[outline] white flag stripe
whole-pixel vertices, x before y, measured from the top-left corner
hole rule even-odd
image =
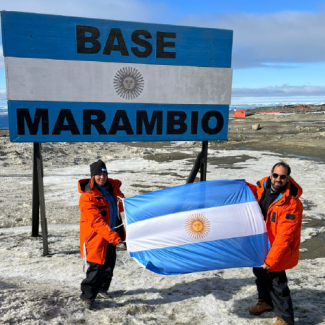
[[[131,103],[172,104],[212,104],[229,105],[231,98],[232,68],[216,68],[181,66],[134,64],[110,62],[82,61],[59,60],[6,57],[5,62],[7,70],[7,100],[71,102],[98,102]],[[118,71],[125,67],[137,68],[144,80],[142,93],[137,97],[132,99],[124,99],[118,95],[114,86],[114,79]]]
[[[195,243],[212,241],[231,238],[262,234],[266,232],[265,223],[256,221],[256,215],[261,215],[257,201],[238,204],[183,212],[163,216],[141,221],[133,223],[127,226],[127,236],[126,241],[129,252],[134,252],[167,247],[171,247]],[[186,230],[186,222],[191,215],[199,214],[204,216],[209,221],[210,229],[209,233],[204,237],[197,239],[193,238]],[[191,232],[198,235],[199,233]]]

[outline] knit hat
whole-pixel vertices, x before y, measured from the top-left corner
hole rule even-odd
[[[103,172],[107,173],[106,165],[105,164],[102,160],[98,160],[98,161],[93,163],[90,165],[90,169],[91,177],[95,176],[95,175],[100,173]]]

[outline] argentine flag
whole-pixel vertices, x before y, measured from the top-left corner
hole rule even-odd
[[[260,267],[268,252],[269,244],[264,219],[257,202],[249,187],[245,185],[245,180],[220,180],[216,181],[200,182],[178,186],[124,199],[124,204],[127,236],[126,241],[129,255],[146,268],[154,272],[167,275],[187,273],[220,269],[246,267]]]

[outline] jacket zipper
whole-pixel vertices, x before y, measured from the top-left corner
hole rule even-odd
[[[89,240],[89,239],[93,233],[94,232],[93,230],[87,238],[86,238],[85,242],[84,242],[87,247],[87,244]]]

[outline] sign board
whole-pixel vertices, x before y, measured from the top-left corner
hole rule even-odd
[[[2,34],[6,73],[10,139],[15,142],[146,141],[197,140],[203,141],[227,139],[228,119],[231,94],[232,72],[231,65],[232,31],[228,30],[175,26],[71,17],[4,11],[1,14]]]

